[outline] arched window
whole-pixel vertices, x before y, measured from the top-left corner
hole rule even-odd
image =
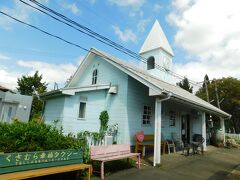
[[[96,84],[97,82],[97,78],[98,70],[96,68],[93,72],[92,77],[92,84]]]
[[[155,68],[155,58],[152,56],[148,58],[147,61],[147,70],[150,70]]]

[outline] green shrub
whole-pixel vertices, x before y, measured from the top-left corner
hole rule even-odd
[[[108,126],[109,116],[107,111],[102,111],[100,114],[99,118],[100,122],[100,131],[98,132],[102,132],[105,133],[107,130]]]
[[[4,123],[0,123],[0,152],[6,152],[4,153],[13,152],[28,152],[32,151],[51,150],[65,149],[76,148],[82,148],[84,152],[84,162],[87,162],[89,159],[89,152],[86,140],[78,136],[76,139],[72,134],[64,135],[62,131],[57,129],[53,127],[40,122],[32,121],[28,123],[23,123],[18,121],[14,121],[14,122],[10,124]]]

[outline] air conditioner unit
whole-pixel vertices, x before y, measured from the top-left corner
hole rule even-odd
[[[110,94],[117,94],[118,89],[117,86],[111,86],[108,92]]]

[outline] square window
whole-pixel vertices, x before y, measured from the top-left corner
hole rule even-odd
[[[170,120],[169,125],[171,126],[175,126],[176,114],[174,111],[170,111]]]
[[[86,106],[86,102],[80,102],[79,109],[79,118],[84,119],[85,118]]]
[[[151,118],[152,108],[149,106],[144,106],[143,109],[142,124],[145,125],[150,125],[151,123]]]

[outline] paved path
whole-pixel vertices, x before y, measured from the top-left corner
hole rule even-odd
[[[233,149],[217,148],[210,146],[209,151],[204,154],[206,155],[185,156],[178,154],[164,155],[162,159],[162,165],[159,167],[146,166],[142,166],[142,169],[140,170],[133,168],[126,170],[122,170],[109,176],[106,176],[105,179],[113,180],[117,179],[126,180],[143,180],[141,179],[156,180],[160,179],[163,180],[165,179],[170,180],[182,180],[180,179],[189,180],[195,180],[202,179],[217,180],[226,179],[226,176],[235,168],[240,164],[240,149]],[[151,162],[152,157],[146,158],[145,164]],[[94,177],[93,180],[98,178]]]

